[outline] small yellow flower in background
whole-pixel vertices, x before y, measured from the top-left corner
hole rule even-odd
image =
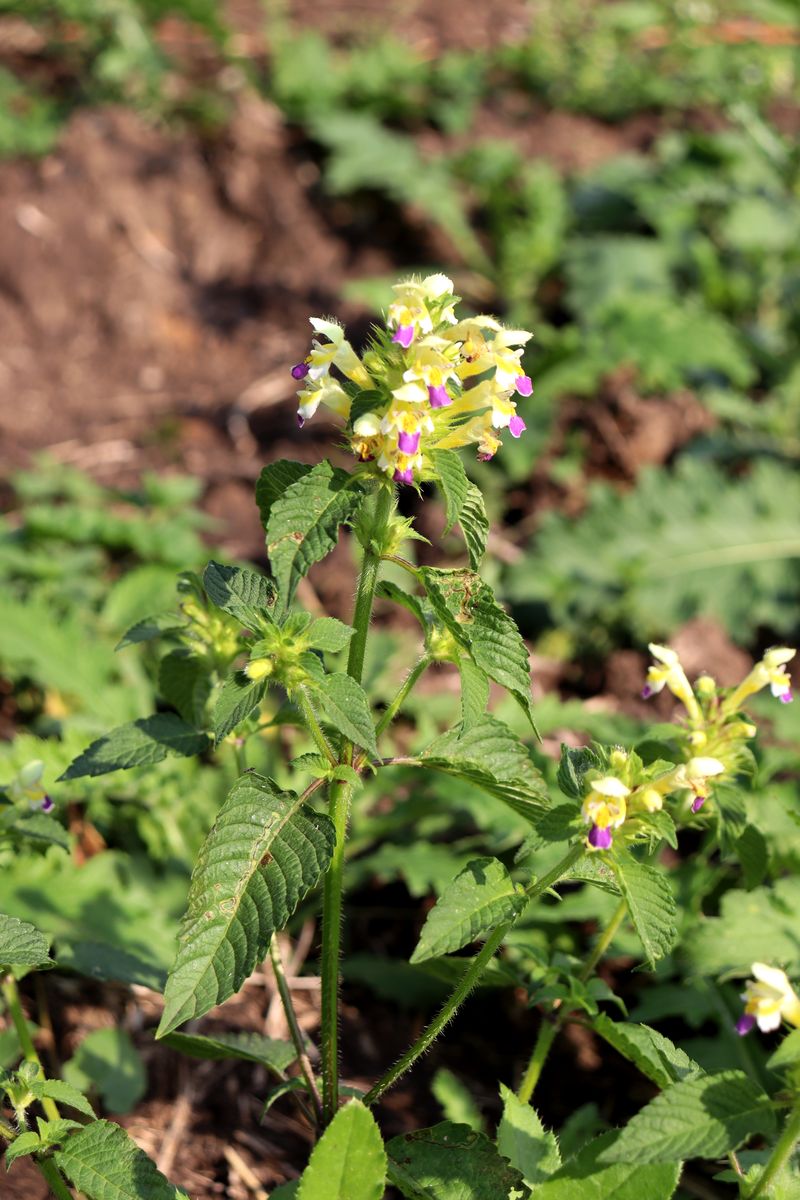
[[[784,971],[756,961],[751,968],[755,981],[748,981],[740,998],[745,1001],[744,1013],[737,1023],[736,1030],[742,1037],[750,1032],[756,1024],[762,1032],[771,1032],[779,1028],[783,1020],[800,1028],[800,1001]]]
[[[768,686],[773,696],[777,698],[783,703],[790,703],[793,698],[791,687],[791,679],[785,667],[795,656],[797,650],[786,647],[774,647],[766,651],[761,661],[755,665],[746,677],[725,702],[723,709],[728,713],[736,711],[747,698]]]
[[[44,772],[44,763],[40,760],[33,760],[24,766],[8,786],[7,791],[10,798],[14,803],[27,803],[32,809],[39,809],[43,812],[48,813],[54,808],[54,802],[42,786],[41,782]]]
[[[249,679],[255,682],[270,676],[274,671],[274,663],[272,659],[268,658],[256,658],[248,662],[245,666],[244,670]]]
[[[670,648],[654,643],[650,643],[648,649],[657,663],[650,666],[642,696],[646,699],[662,690],[666,686],[683,704],[692,719],[697,720],[701,716],[698,703],[681,664],[678,654]]]
[[[594,850],[604,850],[610,848],[612,841],[612,830],[622,825],[625,820],[627,811],[626,798],[630,793],[630,789],[615,776],[606,776],[591,782],[591,790],[582,805],[582,815],[584,822],[591,826],[587,838],[588,846]]]

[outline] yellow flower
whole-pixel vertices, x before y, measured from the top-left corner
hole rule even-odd
[[[40,760],[33,760],[25,765],[8,786],[7,790],[10,799],[15,803],[27,803],[31,808],[40,809],[45,812],[49,812],[54,808],[54,803],[41,784],[42,777],[44,773],[44,763]]]
[[[793,698],[791,688],[791,679],[784,666],[795,657],[796,649],[784,647],[774,647],[766,651],[761,661],[757,663],[742,682],[725,702],[723,712],[735,712],[748,697],[769,685],[772,694],[783,703],[790,703]]]
[[[611,830],[622,825],[626,817],[626,798],[630,793],[630,789],[617,778],[613,776],[606,776],[591,782],[591,790],[582,805],[582,819],[591,826],[587,839],[589,848],[595,850],[604,850],[610,848],[612,841]]]
[[[268,677],[274,673],[274,663],[272,659],[268,658],[257,658],[248,662],[244,669],[246,674],[251,681],[258,681]]]
[[[693,720],[699,720],[701,716],[698,704],[681,664],[677,653],[670,648],[653,643],[649,643],[649,651],[658,662],[650,666],[642,696],[646,698],[661,691],[665,686],[682,702]]]
[[[794,1026],[800,1027],[800,1001],[783,970],[756,961],[751,968],[755,981],[748,981],[741,997],[745,1002],[744,1014],[736,1026],[739,1034],[747,1034],[756,1023],[762,1032],[770,1032],[779,1028],[783,1019]]]
[[[693,812],[698,812],[703,806],[710,792],[708,780],[724,773],[725,765],[719,760],[713,757],[693,757],[686,763],[678,767],[673,777],[674,787],[682,787],[690,789],[694,795],[691,807]]]
[[[452,281],[444,274],[434,274],[420,281],[408,280],[394,286],[396,298],[389,307],[387,313],[387,326],[395,331],[392,341],[407,349],[417,337],[432,333],[436,324],[455,324],[453,289]]]

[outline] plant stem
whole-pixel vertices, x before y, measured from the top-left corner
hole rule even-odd
[[[317,1124],[322,1122],[322,1104],[312,1067],[307,1055],[302,1032],[299,1025],[290,990],[285,975],[277,934],[273,933],[270,944],[270,957],[277,986],[292,1040],[296,1050],[300,1068],[309,1090],[313,1105]]]
[[[8,975],[2,983],[2,994],[16,1031],[25,1059],[35,1063],[44,1075],[41,1061],[31,1038],[23,1011],[16,981],[13,976]],[[40,1100],[48,1120],[60,1119],[60,1113],[55,1103],[52,1099],[45,1097]]]
[[[309,730],[318,749],[331,765],[335,765],[338,760],[324,733],[313,709],[304,687],[300,687],[295,694],[298,700]]]
[[[352,787],[344,781],[333,781],[329,795],[329,815],[334,825],[336,839],[332,859],[324,879],[321,966],[321,1062],[323,1086],[323,1119],[326,1124],[335,1116],[339,1105],[338,1053],[339,964],[341,939],[342,899],[346,836]],[[394,489],[382,485],[376,496],[371,529],[363,557],[352,622],[354,633],[350,642],[347,672],[357,683],[362,680],[367,640],[385,533],[394,505]],[[354,750],[352,743],[344,742],[341,761],[352,765]]]
[[[431,662],[431,658],[427,654],[422,656],[409,673],[393,699],[387,707],[376,726],[376,738],[380,736],[392,722],[416,684]]]
[[[529,1104],[554,1041],[566,1022],[569,1014],[566,1009],[562,1009],[555,1021],[545,1020],[541,1024],[530,1060],[517,1092],[518,1100]],[[609,947],[625,916],[627,909],[623,899],[616,909],[608,925],[602,933],[588,957],[578,977],[581,982],[586,982]]]
[[[790,1113],[784,1130],[774,1148],[754,1189],[750,1194],[750,1200],[756,1200],[757,1197],[768,1194],[770,1186],[775,1178],[787,1163],[800,1137],[800,1099],[798,1099]]]
[[[364,1097],[364,1104],[372,1104],[407,1071],[430,1046],[457,1012],[463,1002],[476,985],[481,975],[515,923],[517,917],[498,926],[479,952],[471,961],[461,980],[435,1017],[419,1037],[394,1066],[390,1068]],[[582,843],[570,848],[566,855],[553,869],[540,879],[535,881],[526,888],[528,899],[533,900],[554,885],[561,877],[585,852]]]
[[[45,1158],[36,1160],[36,1164],[56,1200],[74,1200],[73,1194],[67,1186],[53,1160]]]

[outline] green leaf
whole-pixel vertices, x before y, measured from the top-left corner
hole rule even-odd
[[[163,613],[146,618],[133,625],[123,636],[114,649],[120,650],[130,645],[155,640],[164,633],[175,631],[186,627],[186,618],[179,613]]]
[[[225,681],[218,694],[212,717],[215,740],[218,744],[244,721],[261,703],[269,685],[268,679],[250,680],[244,672],[234,672]]]
[[[418,944],[409,961],[414,964],[455,951],[475,941],[484,939],[495,927],[515,918],[523,909],[527,901],[525,894],[517,889],[504,865],[495,858],[488,857],[478,859],[468,864],[449,884],[427,916]]]
[[[78,1121],[62,1118],[56,1118],[52,1120],[46,1120],[37,1116],[37,1124],[42,1141],[45,1145],[52,1146],[61,1142],[74,1130],[84,1128],[83,1124]]]
[[[0,967],[21,966],[34,968],[50,963],[49,940],[33,925],[6,914],[0,914]]]
[[[170,713],[158,713],[118,727],[94,742],[76,758],[58,780],[65,781],[82,777],[103,775],[117,770],[149,765],[162,761],[170,754],[186,757],[191,757],[202,753],[210,747],[209,735],[194,728],[177,715]]]
[[[91,1031],[81,1042],[75,1054],[63,1067],[64,1080],[74,1087],[86,1091],[96,1088],[106,1109],[114,1113],[128,1113],[143,1096],[147,1086],[147,1076],[140,1056],[128,1034],[121,1028],[103,1028]]]
[[[509,1089],[501,1083],[500,1091],[503,1102],[503,1113],[497,1132],[497,1147],[501,1155],[520,1171],[526,1184],[533,1189],[561,1167],[561,1158],[556,1137],[552,1132],[546,1131],[537,1113],[530,1103],[524,1103]]]
[[[359,1100],[352,1100],[339,1110],[312,1152],[309,1162],[301,1178],[296,1200],[382,1200],[385,1190],[387,1160],[380,1131],[370,1111]]]
[[[721,899],[719,916],[703,918],[690,933],[686,945],[693,969],[706,976],[715,976],[730,972],[749,974],[753,961],[779,962],[790,973],[800,970],[800,945],[797,934],[797,913],[800,906],[800,880],[796,876],[780,879],[768,887],[758,887],[748,893],[738,889],[729,890]]]
[[[190,1018],[201,1016],[234,993],[264,957],[273,932],[282,929],[303,896],[319,881],[332,856],[335,834],[331,821],[302,802],[294,793],[281,791],[270,780],[249,771],[234,784],[201,850],[192,877],[176,960],[167,982],[164,1011],[156,1036],[162,1037]]]
[[[161,967],[119,947],[87,940],[63,941],[59,938],[56,957],[59,968],[71,970],[94,979],[129,984],[137,984],[161,992],[166,982],[166,973]]]
[[[185,1200],[184,1194],[174,1187],[158,1170],[155,1165],[120,1126],[104,1120],[97,1120],[69,1138],[64,1148],[55,1155],[56,1164],[74,1185],[91,1200],[168,1200]]]
[[[489,532],[489,523],[486,513],[482,494],[476,485],[470,482],[458,518],[467,548],[470,566],[473,571],[478,570],[485,553]]]
[[[457,1124],[464,1124],[479,1132],[485,1132],[485,1123],[471,1094],[462,1081],[447,1068],[438,1068],[431,1082],[431,1092],[442,1108],[446,1119]]]
[[[42,1140],[37,1132],[28,1131],[19,1134],[5,1149],[6,1167],[9,1168],[16,1159],[31,1154],[43,1145]]]
[[[800,1060],[800,1029],[795,1029],[785,1036],[778,1047],[767,1061],[767,1065],[770,1070],[781,1070],[795,1066]]]
[[[468,729],[449,731],[430,744],[415,762],[422,766],[435,769],[469,781],[505,802],[517,813],[532,822],[538,821],[547,809],[549,802],[547,790],[541,775],[532,762],[525,746],[507,726],[496,718],[488,715]]]
[[[208,1036],[173,1032],[163,1038],[164,1044],[191,1057],[208,1060],[238,1059],[261,1064],[274,1073],[281,1076],[297,1057],[295,1048],[291,1043],[267,1037],[255,1032],[242,1032],[220,1033]]]
[[[599,1159],[619,1140],[617,1133],[607,1133],[593,1140],[547,1180],[540,1184],[535,1191],[535,1200],[645,1200],[670,1200],[674,1193],[680,1176],[681,1165],[678,1161],[632,1166],[628,1163],[608,1165]]]
[[[743,870],[745,889],[749,891],[761,884],[766,874],[769,863],[769,852],[766,840],[759,830],[751,824],[747,823],[736,843],[736,851]]]
[[[263,527],[266,531],[272,507],[275,501],[282,496],[286,489],[312,471],[312,465],[289,460],[279,460],[264,467],[256,483],[255,494]]]
[[[345,673],[334,673],[324,677],[314,685],[314,693],[320,700],[330,723],[344,736],[377,757],[378,752],[369,700],[360,684]]]
[[[562,743],[560,760],[557,775],[557,784],[563,794],[573,799],[582,799],[584,790],[583,781],[585,774],[591,769],[596,769],[600,763],[600,759],[596,751],[590,747],[574,748]]]
[[[675,901],[667,879],[660,871],[650,865],[641,863],[630,855],[619,856],[612,863],[632,921],[641,941],[647,960],[651,967],[671,950],[677,938],[677,929],[675,924],[676,908]]]
[[[474,663],[465,653],[459,656],[459,668],[461,684],[462,731],[466,732],[481,720],[486,714],[489,698],[489,679],[485,672]]]
[[[776,1131],[776,1118],[766,1094],[740,1071],[723,1071],[714,1074],[691,1076],[669,1087],[632,1118],[611,1147],[602,1153],[601,1160],[605,1162],[634,1163],[664,1162],[698,1157],[717,1158],[736,1148],[751,1136],[761,1133],[770,1138]]]
[[[429,624],[427,620],[420,601],[412,594],[403,590],[393,582],[386,580],[380,580],[377,585],[376,592],[377,596],[400,605],[412,614],[419,622],[423,630],[427,633]]]
[[[299,1185],[299,1180],[293,1180],[282,1184],[270,1193],[270,1200],[297,1200]]]
[[[436,476],[444,496],[446,507],[446,525],[444,531],[445,535],[459,519],[470,485],[460,456],[455,450],[432,450],[430,454]]]
[[[62,1105],[66,1105],[75,1109],[94,1119],[95,1113],[90,1103],[78,1088],[63,1080],[55,1079],[34,1080],[30,1085],[30,1090],[35,1097],[51,1099]]]
[[[606,1014],[601,1013],[593,1021],[594,1030],[622,1055],[637,1066],[639,1070],[663,1090],[676,1082],[701,1072],[700,1066],[668,1039],[647,1025],[612,1021]]]
[[[489,677],[509,691],[516,698],[535,730],[531,708],[529,655],[514,621],[496,602],[491,587],[470,570],[440,570],[423,566],[419,574],[435,612],[459,643],[469,650],[474,661]]]
[[[274,580],[246,569],[228,566],[212,561],[206,566],[203,576],[203,585],[210,600],[219,608],[231,615],[247,629],[258,631],[262,629],[265,623],[272,623],[272,616],[277,604],[277,590]]]
[[[185,721],[200,728],[204,722],[205,708],[211,686],[208,667],[204,660],[193,654],[188,649],[183,648],[175,650],[164,656],[159,665],[159,691],[166,701],[174,707]]]
[[[363,497],[363,489],[348,473],[323,462],[290,485],[272,505],[266,529],[268,553],[283,609],[289,605],[297,585],[313,564],[326,556],[335,547],[339,527],[353,517]]]
[[[352,627],[332,617],[324,617],[314,620],[303,635],[308,645],[317,650],[332,652],[342,651],[348,644],[353,635],[354,631]]]
[[[460,1124],[444,1122],[437,1125],[393,1138],[386,1146],[389,1157],[389,1181],[409,1200],[506,1200],[514,1187],[519,1190],[514,1194],[522,1198],[530,1194],[524,1186],[521,1174],[504,1159],[486,1136]]]
[[[58,846],[65,850],[69,848],[69,837],[63,826],[53,817],[40,812],[31,812],[27,813],[19,813],[16,819],[3,826],[20,837],[28,839],[32,842]]]

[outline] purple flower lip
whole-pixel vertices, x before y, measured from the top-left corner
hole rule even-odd
[[[46,794],[41,804],[41,811],[44,813],[49,813],[53,810],[55,806],[54,802],[50,796]]]
[[[491,461],[494,455],[489,453],[479,453],[477,456],[478,461],[484,462]]]
[[[305,419],[299,411],[297,414],[297,424],[300,429],[304,428],[305,423]]]
[[[393,479],[395,482],[409,485],[413,483],[413,472],[410,468],[403,471],[396,469],[393,475]]]
[[[691,811],[695,813],[699,812],[702,808],[706,800],[706,796],[696,796],[691,806]]]
[[[301,362],[294,365],[291,369],[291,375],[296,380],[300,380],[306,377],[310,368],[306,362]]]
[[[594,824],[590,830],[588,836],[588,840],[591,846],[597,849],[609,849],[612,843],[612,836],[610,828],[602,828]]]
[[[650,686],[646,684],[641,691],[641,698],[646,700],[650,698],[653,694],[653,690]]]
[[[419,432],[413,433],[408,433],[400,432],[398,438],[398,449],[403,453],[411,455],[417,453],[421,436]]]
[[[756,1022],[755,1016],[745,1013],[740,1017],[735,1026],[736,1033],[740,1036],[745,1036],[751,1032],[755,1026]]]
[[[519,438],[526,429],[526,425],[522,418],[516,415],[511,418],[509,425],[509,431],[514,438]]]
[[[786,704],[793,702],[793,695],[791,690],[787,689],[784,693],[781,694],[779,698],[781,703]]]
[[[515,387],[518,394],[525,397],[530,396],[532,393],[533,388],[532,381],[528,375],[521,375],[516,378]]]
[[[441,408],[450,405],[452,401],[443,385],[435,387],[429,385],[428,390],[429,402],[432,408]]]
[[[409,348],[414,339],[414,325],[400,325],[392,338],[392,342],[398,343],[405,349]]]

